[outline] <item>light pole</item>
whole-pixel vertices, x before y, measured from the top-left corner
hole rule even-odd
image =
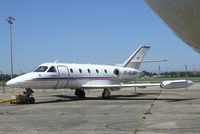
[[[10,25],[10,45],[11,59],[11,80],[13,77],[13,60],[12,47],[12,25],[14,20],[15,22],[15,18],[11,16],[10,16],[6,19],[7,21]]]
[[[4,83],[3,74],[1,70],[0,69],[1,76],[2,88],[2,89],[4,92],[5,93]]]

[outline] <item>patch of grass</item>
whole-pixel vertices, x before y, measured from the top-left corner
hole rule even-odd
[[[148,117],[144,116],[141,118],[145,119]]]
[[[147,111],[143,113],[146,115],[151,114],[152,114],[151,111]]]
[[[103,113],[103,115],[108,115],[108,113]]]
[[[139,131],[138,130],[139,129],[134,130],[134,134],[135,134]]]
[[[14,113],[8,112],[4,112],[0,113],[0,115],[14,115]]]

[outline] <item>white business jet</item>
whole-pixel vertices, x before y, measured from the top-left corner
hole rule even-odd
[[[30,95],[31,89],[60,89],[64,88],[75,89],[75,95],[81,98],[85,98],[85,94],[84,89],[104,89],[102,93],[102,98],[109,98],[111,91],[115,90],[119,90],[120,88],[133,87],[161,86],[161,88],[169,89],[174,88],[180,88],[187,87],[193,84],[193,82],[188,80],[183,80],[165,81],[161,83],[157,83],[133,84],[128,84],[126,83],[132,81],[141,75],[141,72],[138,70],[142,62],[151,62],[149,61],[143,61],[145,55],[150,48],[150,46],[141,46],[122,64],[114,66],[106,65],[82,64],[77,64],[55,63],[46,63],[42,64],[32,72],[19,76],[7,82],[6,85],[10,87],[17,88],[23,88],[27,89],[26,94]],[[31,103],[35,103],[35,98],[31,97]]]

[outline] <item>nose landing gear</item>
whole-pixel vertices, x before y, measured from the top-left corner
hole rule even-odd
[[[27,87],[21,96],[21,94],[19,95],[14,96],[14,100],[13,100],[9,103],[14,104],[34,104],[35,103],[35,99],[36,98],[32,97],[32,95],[34,92],[32,89],[28,88]]]
[[[23,95],[27,97],[27,103],[32,104],[36,103],[35,102],[35,98],[33,97],[32,96],[34,92],[32,89],[28,88],[24,89],[27,90],[23,92]]]

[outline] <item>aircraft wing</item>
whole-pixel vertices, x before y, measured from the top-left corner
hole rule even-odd
[[[200,4],[199,0],[145,0],[148,5],[157,13],[160,17],[176,34],[180,38],[187,44],[191,46],[195,50],[200,53],[200,28],[199,30],[200,16],[199,12],[200,10]]]
[[[160,83],[143,83],[127,84],[110,84],[112,85],[104,84],[106,85],[102,84],[88,84],[82,85],[82,88],[85,89],[102,89],[106,88],[110,89],[115,88],[121,89],[119,88],[137,87],[142,88],[155,86],[159,86],[164,89],[168,89],[181,88],[185,88],[190,86],[194,84],[195,83],[190,80],[168,80],[164,81]]]
[[[135,84],[120,84],[106,85],[107,84],[103,85],[102,84],[100,85],[87,85],[89,84],[82,85],[82,88],[86,89],[90,89],[97,88],[95,89],[110,88],[121,88],[136,87],[141,87],[141,88],[145,87],[156,86],[160,86],[160,83],[144,83],[140,84],[139,83]]]

